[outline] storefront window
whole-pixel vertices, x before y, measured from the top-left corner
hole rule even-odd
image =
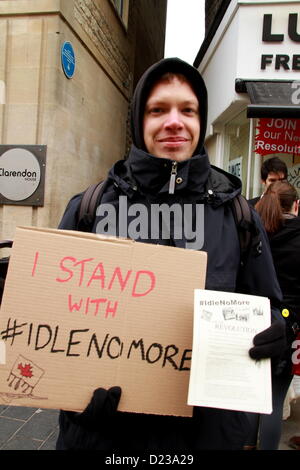
[[[113,4],[114,3],[116,8],[118,11],[120,16],[122,17],[123,15],[123,0],[113,0]]]
[[[115,8],[118,13],[119,16],[125,26],[127,27],[128,21],[129,1],[130,0],[111,0],[111,1]]]
[[[288,165],[288,181],[295,186],[298,192],[300,198],[300,156],[298,155],[294,155],[292,159],[291,165]]]
[[[254,168],[253,175],[251,179],[254,182],[252,190],[253,197],[260,195],[262,191],[260,176],[260,168],[262,163],[266,160],[273,157],[277,157],[286,163],[288,170],[288,181],[295,186],[300,194],[300,119],[267,118],[265,119],[255,120],[255,127],[253,147],[256,151],[253,155],[253,162],[252,167]]]
[[[239,114],[225,125],[225,152],[223,164],[224,169],[237,176],[242,180],[242,193],[248,199],[261,195],[263,191],[260,171],[262,163],[266,160],[275,156],[279,158],[285,162],[288,168],[288,181],[296,187],[300,196],[300,135],[298,130],[300,129],[300,119],[280,119],[272,118],[264,120],[252,119],[247,119],[246,110]],[[274,149],[278,151],[270,152]]]

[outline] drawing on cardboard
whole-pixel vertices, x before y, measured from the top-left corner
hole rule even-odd
[[[0,396],[9,400],[16,399],[24,398],[25,397],[31,399],[39,398],[40,399],[47,399],[47,397],[37,397],[33,394],[34,390],[41,379],[44,375],[45,371],[39,367],[30,360],[21,355],[19,355],[10,371],[9,375],[7,379],[8,384],[7,385],[12,390],[8,392],[0,391]]]

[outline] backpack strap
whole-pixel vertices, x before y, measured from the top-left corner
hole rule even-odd
[[[237,227],[240,245],[241,253],[241,264],[243,265],[247,256],[250,251],[251,247],[255,246],[255,252],[257,257],[261,252],[261,241],[259,236],[259,232],[253,219],[250,206],[246,199],[242,195],[238,195],[233,199],[232,203],[232,207],[233,213]]]
[[[84,193],[80,204],[78,216],[78,221],[77,228],[82,231],[86,231],[87,232],[92,230],[93,224],[95,218],[97,206],[103,194],[105,187],[105,181],[99,181],[101,182],[92,185],[87,188]]]

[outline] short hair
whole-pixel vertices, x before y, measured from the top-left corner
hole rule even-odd
[[[167,72],[157,79],[156,83],[162,81],[171,82],[175,79],[177,79],[181,82],[185,82],[190,83],[189,79],[183,74],[181,73],[171,72]]]
[[[273,172],[276,173],[282,172],[284,175],[285,179],[287,179],[288,172],[287,165],[281,160],[277,157],[273,157],[269,159],[265,161],[264,161],[261,167],[261,177],[262,181],[266,181],[268,177],[269,173]]]
[[[154,87],[159,83],[163,82],[166,83],[171,83],[175,80],[177,79],[180,83],[186,83],[191,87],[197,98],[197,99],[199,103],[199,99],[196,92],[195,88],[193,84],[189,78],[183,74],[178,72],[167,72],[157,78],[157,80],[153,83],[148,95],[149,96]]]

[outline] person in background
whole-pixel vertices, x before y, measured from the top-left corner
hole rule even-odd
[[[269,185],[277,181],[287,180],[288,172],[286,164],[281,160],[277,157],[273,157],[267,160],[262,163],[261,170],[261,181],[264,188],[264,191],[262,195],[249,200],[248,199],[249,204],[250,204],[254,207],[264,194]]]
[[[278,280],[283,294],[282,309],[282,315],[285,319],[287,331],[287,350],[276,375],[273,375],[272,385],[273,401],[273,411],[271,415],[252,415],[251,418],[254,424],[252,445],[255,445],[256,436],[258,433],[258,449],[263,450],[277,450],[281,435],[282,416],[284,400],[293,377],[292,350],[291,346],[297,335],[300,325],[300,233],[300,218],[298,217],[299,201],[297,190],[286,181],[278,181],[269,185],[264,194],[255,207],[265,227],[270,241],[270,245]]]

